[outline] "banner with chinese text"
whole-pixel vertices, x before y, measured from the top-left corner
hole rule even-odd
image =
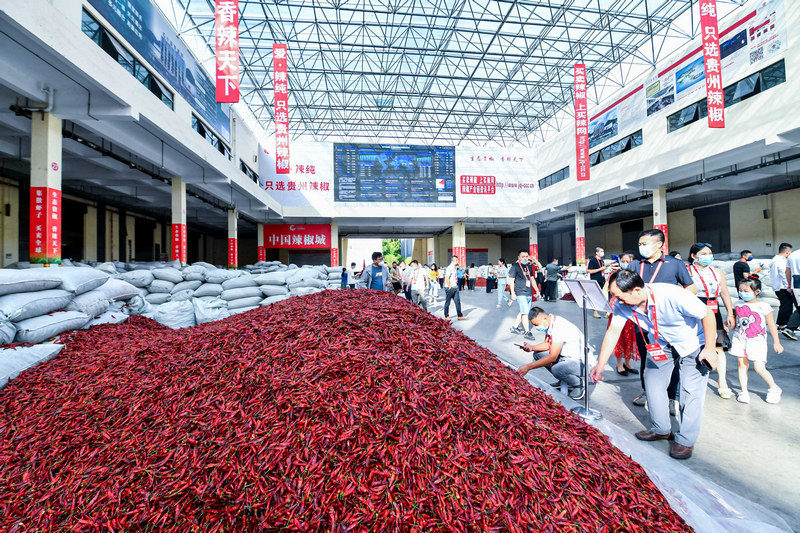
[[[266,261],[266,247],[264,246],[259,246],[257,252],[257,261]]]
[[[35,264],[61,264],[61,190],[45,187],[31,187],[30,192],[30,263]]]
[[[216,102],[221,103],[239,103],[240,92],[239,21],[238,0],[216,0],[215,11],[215,45],[216,67]]]
[[[270,225],[264,225],[264,240],[266,248],[281,248],[298,249],[307,248],[312,249],[331,248],[331,228],[330,224],[289,225],[283,224],[272,224]]]
[[[578,181],[585,181],[590,179],[589,143],[588,136],[588,116],[586,88],[586,69],[585,64],[579,63],[574,65],[574,96],[575,118],[576,152],[576,173]]]
[[[585,237],[577,237],[576,240],[576,265],[582,266],[586,264],[586,254]]]
[[[538,244],[530,244],[529,247],[529,254],[532,259],[537,261],[539,260],[538,251]]]
[[[234,268],[238,267],[238,239],[234,238],[228,238],[228,268]]]
[[[276,174],[286,174],[290,173],[289,150],[289,131],[288,86],[287,44],[273,44],[273,74],[274,100],[275,144],[275,152]]]
[[[334,267],[338,266],[339,262],[339,258],[338,256],[339,252],[339,248],[331,248],[331,252],[330,267]]]
[[[187,228],[186,224],[172,224],[172,261],[177,260],[183,264],[188,262],[187,245]]]
[[[669,254],[668,228],[668,224],[657,224],[653,227],[662,231],[665,237],[662,250],[664,254]]]
[[[725,124],[724,117],[724,100],[723,83],[721,73],[721,61],[720,42],[718,29],[716,0],[700,0],[699,4],[703,53],[705,68],[705,82],[707,94],[708,124],[709,128],[724,128]]]

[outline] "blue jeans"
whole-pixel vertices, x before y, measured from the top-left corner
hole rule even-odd
[[[509,296],[505,292],[507,285],[507,281],[504,279],[498,279],[497,291],[497,305],[501,305],[505,301],[509,301]]]

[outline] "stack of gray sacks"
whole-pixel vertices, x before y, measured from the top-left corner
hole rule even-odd
[[[227,317],[296,296],[340,288],[342,267],[284,265],[279,262],[260,262],[234,271],[202,262],[183,267],[177,262],[124,263],[112,262],[90,264],[65,260],[60,268],[29,268],[30,264],[20,263],[0,271],[0,346],[13,342],[39,344],[34,346],[0,348],[0,388],[22,371],[56,355],[64,347],[57,343],[40,344],[65,332],[107,323],[121,323],[133,314],[144,315],[174,329],[193,326]]]

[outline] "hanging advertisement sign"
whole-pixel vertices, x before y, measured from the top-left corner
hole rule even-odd
[[[293,146],[293,160],[288,173],[281,174],[277,173],[276,160],[274,154],[264,146],[260,146],[259,165],[259,184],[265,191],[283,206],[331,205],[334,199],[333,192],[333,172],[332,157],[333,147],[332,143],[303,143],[295,142]]]
[[[61,264],[61,191],[53,188],[43,187],[30,187],[30,194],[30,263],[35,264]]]
[[[537,175],[535,152],[523,149],[519,149],[456,147],[455,151],[456,187],[456,206],[461,207],[494,209],[498,204],[509,208],[526,207],[536,202],[538,198]],[[453,187],[445,180],[441,180],[444,187]]]
[[[153,4],[148,0],[127,0],[123,2],[116,2],[108,0],[88,0],[88,2],[153,69],[166,80],[173,89],[184,98],[191,107],[226,141],[230,142],[230,128],[229,105],[217,103],[215,97],[215,86],[206,70],[197,62],[179,37]]]
[[[177,260],[183,264],[188,262],[187,245],[187,224],[172,224],[172,261]]]
[[[708,113],[708,128],[724,128],[725,124],[724,117],[724,97],[721,64],[720,42],[718,29],[716,0],[700,0],[699,7],[700,11],[703,57]]]
[[[238,103],[240,98],[240,86],[239,29],[239,15],[238,0],[216,0],[215,9],[215,42],[216,76],[216,101],[220,103]]]
[[[264,225],[264,240],[266,248],[314,249],[327,248],[331,248],[331,224],[288,225],[284,224],[272,224],[270,225]]]
[[[290,174],[289,149],[289,122],[287,44],[273,44],[273,71],[274,103],[275,141],[275,161],[277,174]]]
[[[588,128],[589,128],[587,103],[586,86],[586,69],[585,64],[579,63],[574,65],[574,96],[575,118],[576,152],[576,173],[578,181],[585,181],[590,179],[589,144]]]
[[[664,254],[669,254],[668,228],[668,224],[656,224],[653,228],[661,230],[664,234],[664,241],[662,250]]]
[[[339,252],[339,248],[331,248],[331,252],[330,267],[334,267],[338,266],[339,262],[339,258],[338,256]]]
[[[266,247],[264,246],[258,246],[257,255],[257,261],[266,261]]]
[[[585,237],[577,237],[576,240],[576,265],[583,266],[586,264],[586,256]]]
[[[238,267],[238,238],[228,238],[228,268],[234,268]]]
[[[529,247],[529,254],[531,258],[537,261],[538,261],[539,258],[538,253],[538,244],[530,244]]]

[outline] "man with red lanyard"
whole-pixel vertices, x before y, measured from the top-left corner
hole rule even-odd
[[[610,292],[618,298],[611,324],[604,338],[598,363],[591,372],[592,381],[601,381],[605,366],[612,353],[627,320],[633,320],[639,327],[642,336],[645,329],[652,335],[646,346],[646,392],[652,428],[635,433],[638,439],[648,441],[674,439],[669,454],[676,459],[688,459],[699,436],[708,376],[711,369],[716,366],[717,354],[715,350],[716,322],[713,311],[689,291],[673,284],[658,283],[648,284],[635,272],[621,270],[614,273],[609,280]],[[672,434],[667,389],[675,363],[679,366],[681,406],[678,431]]]
[[[696,294],[697,290],[683,262],[669,255],[663,253],[665,234],[659,229],[652,229],[639,232],[639,253],[643,260],[634,260],[626,268],[637,273],[647,283],[665,283],[679,285],[690,290]],[[633,405],[642,406],[646,404],[645,386],[646,352],[645,345],[650,341],[637,330],[636,335],[638,348],[640,356],[640,377],[643,393],[633,400]],[[678,401],[678,385],[679,373],[676,365],[668,392],[670,399],[670,413],[676,415],[679,408]]]
[[[539,290],[535,282],[535,278],[536,268],[530,264],[529,254],[528,250],[520,249],[518,255],[518,261],[509,269],[508,276],[508,281],[512,300],[517,301],[519,308],[519,312],[515,325],[511,328],[511,332],[517,334],[524,334],[525,338],[533,339],[533,336],[530,331],[529,321],[527,317],[530,311],[533,293],[539,294]],[[520,325],[524,326],[522,330],[518,329]]]

